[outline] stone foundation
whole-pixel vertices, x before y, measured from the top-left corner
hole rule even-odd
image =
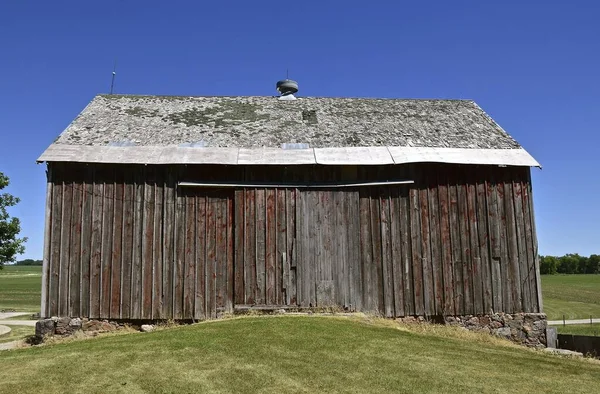
[[[446,325],[463,327],[468,330],[496,335],[522,345],[539,348],[546,347],[547,341],[547,316],[542,313],[519,313],[515,314],[501,313],[496,313],[477,316],[472,315],[462,316],[447,316],[439,319]],[[54,317],[40,320],[36,324],[36,338],[40,343],[45,337],[52,336],[64,337],[73,335],[77,332],[81,332],[87,335],[96,335],[103,332],[111,332],[125,328],[125,323],[106,320],[96,320],[83,318]],[[420,322],[425,322],[430,320],[421,316],[416,317],[406,317],[396,320],[409,323]],[[144,332],[151,331],[154,327],[150,325],[142,325],[139,329]],[[275,313],[286,313],[282,310]]]
[[[449,316],[444,318],[445,324],[453,326],[460,326],[472,331],[485,332],[505,338],[522,345],[539,348],[546,347],[547,341],[546,335],[547,323],[547,318],[545,314],[541,313],[518,313],[514,314],[502,313],[495,313],[478,316]]]
[[[73,335],[77,332],[81,332],[87,335],[93,336],[103,332],[110,332],[125,328],[125,324],[106,320],[92,320],[85,318],[54,317],[40,320],[36,323],[35,336],[38,342],[42,342],[44,338],[52,336],[66,337]]]

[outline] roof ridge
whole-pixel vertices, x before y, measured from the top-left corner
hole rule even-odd
[[[266,95],[262,96],[256,95],[249,95],[245,96],[241,95],[205,95],[193,96],[171,95],[132,94],[111,94],[101,93],[96,95],[96,97],[111,98],[161,98],[178,99],[201,98],[277,98],[280,96],[274,95]],[[452,98],[397,98],[375,97],[365,97],[349,96],[345,97],[335,96],[298,96],[298,99],[328,99],[351,100],[374,100],[397,101],[429,101],[472,102],[476,102],[472,99]]]

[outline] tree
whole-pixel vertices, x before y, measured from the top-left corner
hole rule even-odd
[[[559,265],[557,269],[558,272],[564,274],[576,274],[578,271],[580,256],[577,254],[567,254],[559,258]]]
[[[0,269],[2,269],[5,263],[11,262],[15,261],[16,256],[24,252],[24,244],[27,238],[16,238],[20,231],[20,222],[18,218],[12,217],[8,214],[7,208],[15,206],[20,200],[8,193],[4,193],[0,195]],[[0,191],[9,185],[9,178],[0,171]]]
[[[540,256],[540,270],[541,274],[555,274],[557,273],[558,263],[559,265],[558,260],[556,257],[552,256]]]
[[[588,261],[588,265],[587,268],[586,273],[593,274],[600,274],[600,255],[593,254],[589,257]]]

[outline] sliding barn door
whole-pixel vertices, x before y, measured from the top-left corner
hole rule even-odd
[[[297,260],[296,264],[297,278],[298,305],[305,307],[318,307],[337,306],[355,310],[361,294],[359,277],[360,273],[359,258],[360,252],[358,191],[350,189],[339,190],[311,189],[301,191],[297,197],[296,230]]]

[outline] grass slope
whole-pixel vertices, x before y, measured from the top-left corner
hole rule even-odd
[[[17,311],[40,312],[41,296],[41,278],[42,267],[38,266],[5,266],[0,272],[0,310],[5,309],[16,309]]]
[[[589,318],[590,315],[596,318],[600,318],[600,275],[542,275],[542,290],[544,311],[550,320],[558,320],[562,319],[564,314],[567,319]]]
[[[3,377],[0,392],[42,392],[46,393],[81,392],[91,393],[122,392],[184,393],[203,392],[241,393],[330,392],[379,393],[388,392],[425,393],[503,392],[590,393],[600,386],[600,363],[588,360],[565,359],[518,347],[487,335],[480,335],[445,327],[431,328],[431,332],[411,332],[401,328],[393,321],[301,316],[257,317],[217,321],[153,332],[118,335],[0,353],[0,369]]]

